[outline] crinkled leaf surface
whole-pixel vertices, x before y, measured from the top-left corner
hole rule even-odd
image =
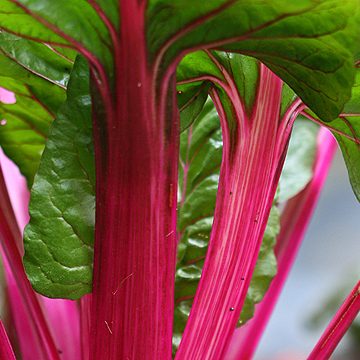
[[[354,76],[353,64],[355,48],[359,39],[359,29],[355,15],[359,10],[358,0],[339,1],[335,0],[269,1],[251,0],[211,0],[199,3],[194,8],[192,0],[150,0],[148,10],[148,45],[155,59],[169,65],[182,54],[194,49],[207,47],[238,52],[258,58],[289,84],[310,108],[322,118],[330,120],[337,116],[349,98]]]
[[[2,32],[0,36],[0,86],[14,93],[16,98],[16,103],[12,104],[0,103],[0,116],[2,121],[0,128],[0,144],[6,153],[19,167],[21,171],[26,177],[30,187],[38,166],[50,125],[59,107],[65,100],[65,90],[72,65],[72,59],[66,59],[52,50],[46,45],[19,38],[13,35]]]
[[[89,93],[89,73],[88,66],[85,60],[78,58],[74,66],[67,92],[68,99],[59,111],[49,131],[49,136],[34,183],[31,194],[30,211],[31,219],[29,224],[26,228],[24,241],[25,249],[24,263],[29,278],[36,291],[49,297],[57,297],[75,299],[91,291],[95,197],[94,158],[92,142],[91,107],[91,101]]]

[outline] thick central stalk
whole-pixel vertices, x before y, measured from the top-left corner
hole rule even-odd
[[[170,94],[165,102],[158,100],[152,90],[156,88],[147,58],[144,27],[144,15],[137,1],[121,1],[120,56],[116,60],[116,93],[113,117],[108,113],[106,119],[96,119],[95,124],[95,148],[97,175],[96,223],[91,347],[90,358],[94,359],[169,359],[171,355],[175,263],[176,259],[176,201],[178,148],[177,144],[178,126],[175,98],[175,82],[171,87]],[[160,108],[160,103],[165,103],[168,107]]]
[[[201,279],[178,353],[176,359],[222,359],[239,317],[255,265],[272,203],[285,150],[278,147],[279,114],[282,86],[281,81],[264,66],[262,65],[256,103],[250,119],[241,119],[235,131],[230,131],[224,118],[222,120],[224,147],[218,194],[213,227],[208,251]],[[223,118],[221,104],[217,103],[220,118]]]

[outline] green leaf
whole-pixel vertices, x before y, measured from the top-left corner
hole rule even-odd
[[[253,106],[256,97],[260,66],[260,62],[256,59],[244,55],[213,51],[206,51],[202,50],[190,54],[184,57],[177,69],[177,88],[181,94],[178,98],[181,118],[181,130],[185,129],[194,120],[194,116],[188,115],[186,111],[182,111],[187,99],[191,98],[192,94],[198,92],[203,88],[207,88],[210,94],[212,87],[219,89],[221,93],[226,94],[226,98],[221,96],[222,103],[226,108],[226,102],[229,102],[229,94],[224,92],[234,89],[240,97],[245,111],[250,118]],[[284,82],[282,90],[282,98],[280,116],[283,117],[291,104],[294,102],[297,97],[293,90]]]
[[[333,134],[336,138],[342,152],[347,169],[352,188],[357,199],[360,201],[360,116],[344,116],[332,121],[329,125],[333,130],[334,128]]]
[[[0,32],[0,46],[2,54],[10,60],[11,60],[26,71],[26,76],[30,72],[59,86],[65,88],[69,79],[69,76],[72,65],[71,60],[67,60],[54,51],[46,45],[23,39],[11,34],[4,32]],[[5,76],[11,76],[8,69],[2,68],[1,74]],[[20,70],[12,74],[12,77],[18,79],[21,75]]]
[[[353,86],[352,89],[352,94],[350,99],[345,105],[344,110],[343,108],[343,113],[348,114],[359,114],[360,116],[360,69],[358,66],[356,73],[355,81]]]
[[[26,177],[30,187],[38,166],[50,125],[59,107],[65,100],[65,90],[73,62],[65,59],[45,45],[22,39],[10,34],[4,32],[0,33],[0,43],[2,50],[0,54],[0,86],[15,93],[17,103],[13,104],[0,103],[0,115],[2,122],[0,129],[0,144],[6,153],[19,167],[21,171]]]
[[[26,228],[24,241],[25,247],[24,264],[29,278],[36,291],[49,297],[55,297],[75,299],[91,291],[92,273],[94,219],[95,197],[95,183],[94,156],[92,142],[91,107],[91,101],[89,93],[89,73],[88,66],[85,60],[79,58],[75,63],[68,87],[68,99],[58,112],[56,119],[50,129],[49,136],[34,183],[31,193],[30,211],[31,219],[29,224]]]
[[[253,58],[237,54],[232,54],[224,52],[206,51],[202,50],[189,54],[183,58],[177,69],[177,73],[178,89],[182,90],[187,87],[192,86],[200,86],[200,84],[212,83],[213,86],[219,88],[236,88],[243,101],[247,114],[251,113],[253,103],[255,99],[258,77],[259,61]]]
[[[0,19],[0,26],[7,31],[23,37],[32,39],[54,45],[71,46],[80,49],[90,55],[90,53],[98,59],[110,70],[112,65],[111,42],[109,35],[108,30],[93,7],[87,1],[79,0],[63,1],[65,0],[1,0]]]
[[[165,68],[183,54],[191,50],[205,47],[237,52],[258,58],[290,85],[309,107],[322,118],[330,120],[337,116],[349,98],[354,75],[353,65],[355,49],[359,40],[359,28],[356,20],[359,9],[358,0],[346,0],[340,2],[336,0],[307,0],[286,2],[279,0],[269,2],[236,0],[232,1],[211,0],[192,6],[192,0],[150,0],[147,14],[148,24],[148,46],[156,62],[162,61]]]
[[[193,84],[185,85],[178,85],[177,88],[178,89],[177,94],[178,107],[180,112],[180,130],[181,132],[187,129],[196,119],[200,114],[203,108],[208,97],[209,85],[210,84],[204,83],[200,85]]]
[[[238,325],[240,326],[244,324],[253,317],[255,309],[255,305],[259,303],[263,298],[273,278],[276,274],[277,268],[277,261],[273,250],[276,243],[276,238],[280,230],[280,214],[277,207],[273,206],[270,213],[266,229],[264,235],[258,258],[251,282],[240,317]]]
[[[120,15],[119,8],[119,0],[91,0],[93,1],[89,1],[89,3],[97,3],[100,7],[110,23],[116,28],[120,27],[119,26],[119,13]]]
[[[313,174],[313,166],[315,158],[317,141],[317,136],[319,127],[302,116],[300,116],[296,119],[283,169],[281,175],[279,185],[279,190],[277,198],[280,203],[286,201],[294,196],[304,189],[304,188],[311,179]]]
[[[349,102],[345,105],[344,112],[336,119],[330,122],[325,122],[316,117],[316,115],[309,110],[306,111],[312,116],[315,121],[329,128],[335,137],[341,149],[348,172],[349,177],[352,188],[357,199],[360,201],[360,111],[360,93],[359,89],[360,73],[360,69],[357,69],[357,77],[352,92],[352,96]]]

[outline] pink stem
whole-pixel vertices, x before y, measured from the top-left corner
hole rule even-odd
[[[91,318],[91,310],[92,296],[93,295],[89,294],[81,298],[80,303],[80,321],[81,343],[81,359],[85,360],[89,359],[90,353],[90,340]]]
[[[2,255],[5,260],[6,269],[13,277],[20,296],[18,299],[26,308],[29,319],[34,328],[37,344],[42,344],[41,351],[43,359],[59,359],[57,350],[37,298],[26,276],[23,266],[21,257],[18,246],[21,242],[22,235],[21,235],[8,193],[1,165],[0,163],[0,192],[1,196],[0,209],[0,223],[1,251]],[[15,306],[12,311],[17,311]]]
[[[75,360],[79,359],[80,340],[79,327],[79,315],[76,302],[59,299],[51,299],[36,295],[37,299],[41,307],[59,352],[61,352],[63,360]],[[42,344],[37,337],[35,328],[19,290],[8,261],[5,258],[4,264],[10,301],[11,306],[16,329],[21,329],[18,333],[19,340],[23,359],[42,358]],[[24,229],[29,220],[28,205],[30,196],[25,179],[20,173],[18,168],[3,153],[0,148],[0,163],[3,169],[3,174],[7,189],[19,228],[22,234]],[[3,89],[0,89],[0,98],[2,102],[8,103],[12,103],[16,102],[14,94]],[[19,236],[17,245],[19,253],[23,255],[23,247],[22,238]]]
[[[333,318],[318,342],[308,358],[308,360],[325,360],[329,359],[346,332],[356,317],[360,310],[360,282],[359,280],[353,289]]]
[[[58,351],[62,360],[77,360],[81,359],[80,327],[80,319],[78,306],[76,302],[74,301],[62,299],[52,299],[40,296],[39,296],[46,319],[57,346]]]
[[[6,333],[5,329],[1,320],[0,321],[0,359],[3,360],[16,360],[11,344]]]
[[[176,91],[174,78],[164,86],[157,89],[160,94],[164,91],[165,96],[157,98],[157,94],[152,91],[155,86],[146,48],[144,8],[138,1],[120,0],[121,10],[121,21],[119,39],[122,54],[116,60],[116,105],[112,116],[94,118],[94,131],[97,187],[96,192],[96,215],[93,290],[92,294],[90,359],[170,359],[172,350],[172,335],[174,300],[174,287],[176,256],[176,209],[178,153],[178,115],[176,111]]]
[[[318,147],[314,170],[313,178],[303,191],[287,203],[281,218],[281,230],[279,234],[275,251],[278,263],[278,271],[271,284],[263,300],[257,305],[254,317],[244,326],[236,330],[233,336],[226,358],[228,360],[243,360],[252,359],[262,335],[270,318],[293,264],[318,200],[329,170],[337,147],[336,142],[330,132],[323,127],[319,132],[318,139]]]
[[[275,192],[286,148],[278,149],[278,138],[279,116],[282,82],[262,64],[257,99],[250,119],[241,119],[235,131],[230,130],[222,114],[221,104],[216,103],[222,124],[224,147],[219,186],[214,220],[209,247],[202,275],[179,350],[176,356],[176,360],[207,359],[219,359],[223,358],[240,315],[256,262],[262,239]],[[246,123],[246,132],[240,130]]]

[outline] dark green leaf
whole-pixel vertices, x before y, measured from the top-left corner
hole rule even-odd
[[[355,195],[360,202],[360,116],[350,116],[348,117],[342,117],[331,122],[330,125],[333,129],[337,129],[333,133],[337,140],[343,155],[347,168],[350,181]]]
[[[31,220],[25,231],[25,252],[24,263],[29,278],[36,291],[49,297],[58,297],[75,299],[91,291],[92,269],[95,192],[94,165],[92,139],[91,110],[91,101],[89,93],[89,72],[87,64],[83,59],[79,58],[75,63],[68,88],[68,99],[59,111],[53,124],[50,129],[49,136],[34,183],[31,194],[30,210]]]
[[[90,0],[89,3],[95,4],[97,3],[100,7],[110,23],[116,28],[118,28],[119,24],[119,14],[120,16],[119,7],[119,0]],[[94,7],[95,8],[96,4]]]
[[[197,118],[201,112],[208,97],[209,84],[205,83],[200,85],[193,84],[185,85],[180,85],[177,87],[178,91],[177,94],[178,106],[180,113],[180,130],[181,132],[188,128]]]
[[[355,195],[360,202],[360,112],[359,114],[360,106],[360,93],[359,89],[360,69],[357,69],[357,79],[355,83],[350,101],[345,105],[344,114],[342,114],[336,119],[330,122],[321,122],[321,120],[317,118],[315,114],[308,110],[307,111],[314,119],[330,129],[336,138],[342,152],[347,168],[350,181]]]
[[[199,3],[195,8],[190,0],[150,0],[148,10],[148,45],[156,61],[162,60],[165,67],[183,54],[191,50],[206,47],[238,52],[258,58],[290,85],[309,107],[322,118],[330,120],[337,116],[349,98],[354,75],[353,65],[355,49],[359,40],[359,29],[356,15],[359,10],[358,0],[347,0],[343,1],[331,0],[274,1],[214,0]]]

